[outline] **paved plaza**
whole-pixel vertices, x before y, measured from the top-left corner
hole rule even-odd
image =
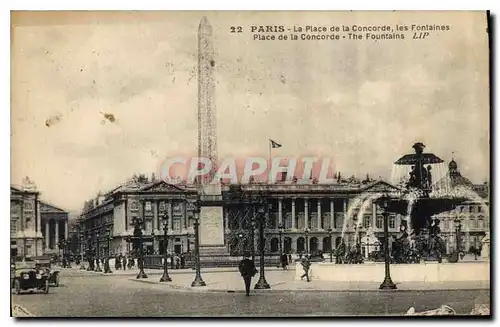
[[[378,284],[370,283],[361,284],[313,281],[293,281],[295,270],[284,271],[274,268],[266,272],[266,279],[271,286],[270,290],[252,290],[250,297],[244,296],[242,280],[234,268],[216,269],[206,269],[201,273],[207,287],[191,288],[190,285],[195,275],[193,270],[175,270],[170,272],[173,281],[169,283],[159,283],[162,272],[158,270],[145,270],[149,278],[144,280],[135,280],[137,270],[127,271],[113,271],[113,275],[83,271],[74,268],[61,270],[61,287],[51,288],[48,295],[38,294],[12,295],[12,302],[16,309],[13,314],[23,317],[29,316],[44,317],[76,317],[145,316],[154,317],[177,316],[228,316],[237,314],[243,316],[274,316],[324,315],[333,316],[369,315],[402,315],[412,306],[418,311],[434,309],[444,304],[449,305],[459,314],[469,314],[473,308],[479,304],[489,303],[489,285],[482,283],[456,283],[398,284],[398,291],[378,291]],[[258,274],[251,283],[257,283]]]

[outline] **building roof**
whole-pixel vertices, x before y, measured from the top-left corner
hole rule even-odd
[[[43,213],[64,213],[68,214],[70,212],[67,210],[63,209],[45,201],[39,201],[40,205],[40,212]]]

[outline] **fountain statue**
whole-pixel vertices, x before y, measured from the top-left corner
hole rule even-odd
[[[439,219],[431,219],[434,215],[451,210],[468,199],[450,193],[433,196],[432,168],[431,164],[443,163],[442,159],[431,153],[424,153],[425,144],[418,142],[413,145],[414,154],[407,154],[396,161],[394,165],[405,166],[411,166],[410,176],[400,195],[388,195],[388,203],[385,208],[387,212],[399,214],[407,218],[402,222],[401,231],[396,243],[396,248],[392,250],[395,263],[419,263],[421,259],[441,261],[446,252],[445,244],[440,235],[441,231],[439,224]]]

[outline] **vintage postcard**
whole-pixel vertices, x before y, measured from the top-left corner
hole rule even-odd
[[[22,12],[11,13],[11,172],[10,199],[11,315],[17,317],[242,317],[480,315],[490,317],[490,29],[488,12],[480,11],[322,11],[308,12],[210,11]]]

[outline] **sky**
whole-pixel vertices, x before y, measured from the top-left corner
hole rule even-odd
[[[207,17],[214,30],[217,132],[219,157],[268,156],[268,138],[274,139],[284,146],[273,151],[274,156],[294,156],[317,155],[333,158],[335,169],[345,176],[353,175],[389,178],[393,162],[406,153],[411,153],[413,143],[421,141],[427,145],[426,152],[433,152],[446,161],[454,157],[463,175],[477,183],[489,180],[489,69],[485,13],[333,12],[245,12],[95,12],[81,13],[17,13],[12,18],[11,45],[11,182],[18,185],[26,175],[35,182],[44,200],[75,212],[81,210],[84,201],[123,182],[134,173],[159,174],[162,163],[168,157],[197,155],[197,27],[203,16]],[[451,29],[423,40],[412,40],[410,32],[404,40],[367,41],[254,41],[249,30],[250,25],[282,25],[291,28],[295,25],[449,24]],[[244,34],[230,33],[230,26],[243,26]],[[112,123],[103,114],[111,114],[116,118]]]

